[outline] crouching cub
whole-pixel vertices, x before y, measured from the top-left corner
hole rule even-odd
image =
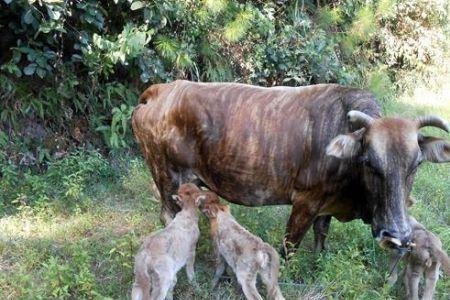
[[[446,273],[450,276],[450,260],[446,253],[442,250],[442,244],[438,237],[428,230],[413,217],[409,216],[409,221],[412,228],[412,240],[415,244],[410,253],[406,254],[404,258],[405,266],[404,282],[406,290],[406,299],[419,299],[419,282],[422,275],[424,275],[425,279],[424,293],[422,299],[427,300],[432,300],[439,274],[439,270],[441,265]],[[394,268],[392,274],[389,279],[389,284],[394,284],[397,279],[397,258],[391,257],[390,269]]]
[[[210,219],[211,232],[217,261],[217,266],[213,281],[213,286],[216,286],[225,269],[225,262],[230,266],[236,275],[238,281],[247,299],[262,299],[256,288],[256,283],[257,275],[259,274],[267,289],[269,297],[278,300],[284,299],[278,284],[279,266],[279,258],[277,252],[268,244],[264,242],[258,237],[252,234],[240,225],[231,214],[228,205],[221,204],[218,197],[214,192],[204,192],[199,193],[200,210]]]
[[[145,240],[142,247],[135,257],[135,281],[132,290],[132,300],[153,300],[172,299],[172,292],[177,280],[176,275],[179,270],[186,265],[186,270],[187,276],[190,282],[195,285],[194,269],[195,251],[200,232],[198,226],[197,204],[196,203],[195,194],[200,191],[194,184],[182,184],[178,191],[178,195],[173,196],[174,199],[182,209],[167,227],[162,230],[152,234]]]

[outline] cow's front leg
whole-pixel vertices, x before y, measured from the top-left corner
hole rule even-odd
[[[156,173],[152,172],[155,184],[157,188],[158,192],[156,196],[159,196],[161,203],[160,221],[166,226],[171,222],[174,217],[175,217],[176,213],[180,211],[180,207],[176,204],[172,197],[172,195],[176,194],[179,186],[183,182],[181,182],[180,178],[174,178],[174,176],[170,176],[171,172],[166,171],[166,172],[160,171]]]
[[[314,221],[313,229],[314,231],[314,250],[317,254],[318,253],[325,249],[325,240],[328,234],[332,217],[330,216],[318,216]]]
[[[284,242],[284,248],[283,255],[285,256],[296,251],[297,247],[304,237],[306,233],[313,223],[317,215],[318,211],[318,207],[309,203],[308,199],[302,198],[294,202],[289,220],[288,221]]]
[[[161,206],[160,219],[162,223],[166,226],[172,221],[175,216],[175,215],[180,209],[177,204],[176,204],[172,198],[172,195],[176,194],[177,188],[172,185],[167,185],[160,189],[159,189],[161,196]]]

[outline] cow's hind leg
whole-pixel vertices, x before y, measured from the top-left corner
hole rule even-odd
[[[315,219],[313,227],[314,233],[314,250],[317,254],[325,249],[325,240],[328,234],[332,217],[330,216],[320,216]]]

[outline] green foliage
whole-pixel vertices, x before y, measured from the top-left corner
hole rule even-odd
[[[127,174],[123,176],[122,181],[122,185],[124,189],[131,193],[136,197],[143,196],[142,191],[148,189],[150,184],[152,180],[149,172],[146,166],[142,160],[138,159],[134,159],[130,161]]]
[[[362,6],[356,13],[353,21],[351,24],[350,31],[349,33],[351,38],[358,42],[363,42],[371,39],[372,35],[375,33],[377,29],[375,16],[373,10],[368,6]]]
[[[67,298],[68,296],[86,298],[93,298],[99,294],[94,290],[95,284],[95,277],[91,270],[91,258],[88,252],[80,246],[76,246],[71,249],[71,257],[66,257],[62,259],[54,256],[51,256],[47,261],[42,264],[43,268],[43,279],[47,286],[50,296],[57,298]]]
[[[320,8],[317,14],[317,23],[321,28],[325,29],[329,29],[330,27],[339,25],[342,21],[342,12],[340,8],[338,7],[332,8],[328,6],[323,6],[325,7]]]
[[[133,106],[128,106],[122,103],[120,107],[114,107],[112,110],[113,118],[112,116],[111,126],[105,125],[97,127],[96,131],[103,131],[109,147],[115,149],[128,146],[127,139],[129,136],[130,126],[129,122],[134,108]]]
[[[250,27],[251,26],[251,22],[254,17],[253,13],[252,13],[251,9],[245,9],[238,12],[232,22],[228,23],[224,29],[224,35],[225,39],[231,42],[236,42],[241,39]]]
[[[378,67],[380,68],[375,68],[368,73],[367,86],[368,89],[373,92],[378,99],[386,99],[393,94],[392,82],[386,69],[382,67]]]
[[[204,3],[208,10],[215,14],[222,12],[226,7],[227,5],[227,0],[205,0]]]
[[[84,206],[88,200],[85,192],[88,184],[102,179],[112,175],[104,158],[97,152],[88,152],[80,151],[69,156],[48,163],[47,170],[42,174],[35,174],[28,168],[19,168],[15,165],[11,163],[2,164],[1,171],[3,175],[0,179],[0,209],[0,213],[4,213],[6,209],[14,208],[20,210],[25,210],[32,206],[42,210],[48,208],[48,206],[71,208]]]
[[[101,74],[107,76],[115,72],[115,67],[118,63],[127,64],[129,60],[139,57],[146,52],[145,47],[150,41],[154,31],[147,28],[147,25],[136,27],[129,23],[124,26],[124,27],[121,33],[118,34],[115,40],[110,40],[98,34],[94,33],[92,37],[92,47],[83,48],[83,61],[89,69],[96,70]]]
[[[294,1],[281,5],[279,1],[248,1],[244,3],[236,0],[205,1],[147,0],[119,0],[110,2],[86,1],[19,1],[1,1],[0,19],[7,25],[1,28],[0,89],[0,129],[6,131],[11,142],[6,151],[17,165],[26,153],[36,165],[41,165],[62,151],[71,151],[78,146],[114,149],[131,147],[132,143],[129,115],[144,84],[171,81],[178,78],[206,81],[237,81],[262,85],[301,85],[330,82],[367,88],[384,99],[407,85],[402,78],[413,78],[415,74],[427,79],[429,67],[442,61],[448,44],[448,23],[449,6],[446,1],[396,0],[365,1],[357,0],[336,2]],[[37,134],[28,134],[31,127],[44,129]],[[58,136],[58,142],[49,141],[52,136]],[[23,156],[11,155],[19,149]]]

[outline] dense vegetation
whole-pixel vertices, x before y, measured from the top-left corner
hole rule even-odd
[[[406,84],[414,85],[428,75],[427,68],[444,59],[448,42],[448,2],[439,0],[429,1],[417,0],[275,1],[199,0],[186,1],[168,0],[145,1],[125,0],[106,1],[18,0],[2,0],[0,4],[0,110],[0,145],[7,150],[0,158],[3,162],[6,155],[14,164],[29,165],[40,165],[64,154],[75,147],[86,146],[114,148],[129,147],[132,143],[128,121],[138,93],[148,84],[183,79],[210,81],[235,81],[268,86],[275,85],[301,85],[330,82],[369,88],[382,99],[392,95]]]
[[[450,74],[448,57],[450,3],[442,0],[347,0],[249,1],[227,0],[116,0],[112,1],[46,0],[0,0],[0,298],[127,298],[132,278],[132,258],[142,236],[160,226],[157,216],[158,205],[148,187],[149,175],[136,150],[129,122],[138,95],[148,84],[183,79],[206,81],[235,81],[266,86],[279,85],[294,86],[328,82],[334,82],[370,89],[382,101],[386,115],[400,113],[408,117],[432,112],[450,119],[450,84],[444,80]],[[330,238],[330,250],[318,256],[311,255],[309,239],[291,261],[283,263],[282,288],[288,299],[303,295],[354,299],[385,299],[403,294],[399,286],[392,289],[385,286],[386,266],[384,255],[373,243],[368,228],[358,222],[339,224],[335,222]],[[414,192],[419,201],[413,213],[442,238],[446,249],[450,247],[449,166],[425,165],[419,174]],[[234,205],[233,211],[243,224],[276,247],[280,244],[289,207],[245,209]],[[212,263],[209,242],[204,238],[199,246],[198,272],[201,291],[196,292],[197,298],[236,299],[239,295],[229,282],[224,282],[214,297],[208,289]],[[195,295],[183,276],[175,292],[190,299]],[[438,299],[449,299],[450,281],[446,279],[438,284]],[[202,219],[202,231],[206,238],[206,221]]]

